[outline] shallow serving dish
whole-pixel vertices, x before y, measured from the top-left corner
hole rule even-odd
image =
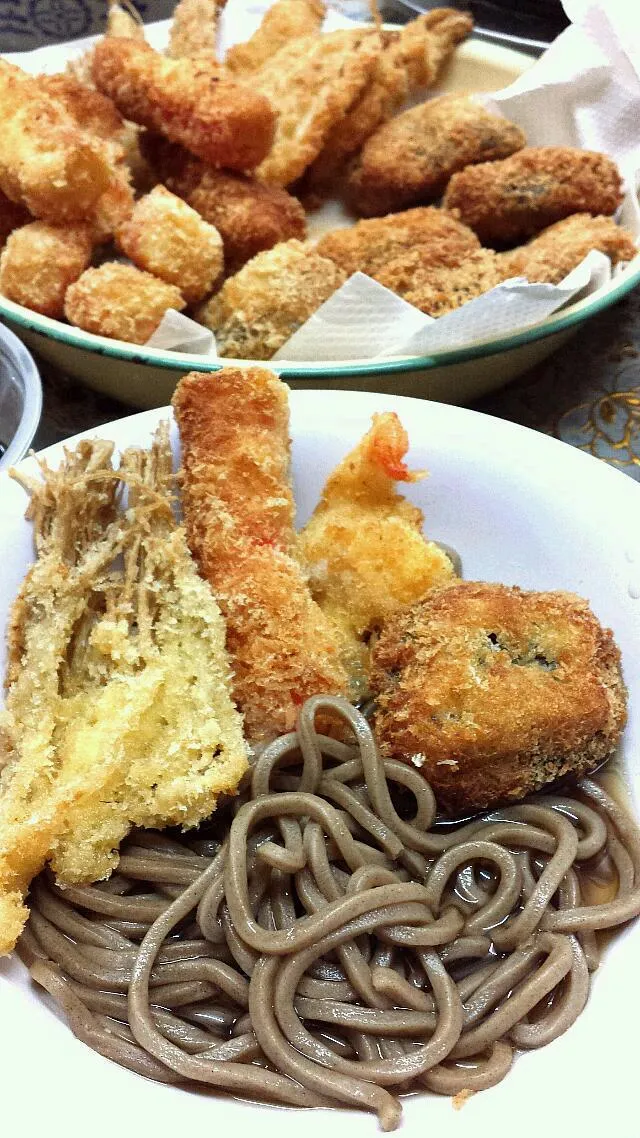
[[[430,478],[410,489],[411,497],[424,508],[428,535],[454,546],[461,553],[464,576],[542,589],[565,588],[587,597],[598,617],[615,631],[630,697],[630,716],[619,763],[636,815],[640,809],[640,540],[636,520],[640,506],[640,487],[628,477],[565,444],[513,424],[454,407],[364,393],[339,393],[328,403],[322,390],[292,393],[293,473],[300,520],[309,516],[328,471],[366,429],[373,411],[395,409],[411,430],[411,465],[430,469]],[[3,1084],[3,1119],[27,1122],[27,1131],[74,1138],[144,1132],[160,1136],[254,1131],[267,1138],[297,1138],[302,1127],[309,1138],[323,1138],[328,1127],[354,1138],[373,1138],[378,1132],[375,1116],[345,1111],[304,1113],[241,1103],[235,1099],[155,1085],[114,1065],[77,1041],[15,959],[0,961],[0,1056]],[[637,1064],[634,1027],[640,1015],[640,989],[636,981],[640,926],[636,921],[613,939],[595,976],[590,1001],[577,1023],[551,1046],[520,1056],[505,1081],[495,1088],[475,1095],[456,1113],[449,1100],[427,1095],[405,1099],[401,1135],[443,1134],[446,1138],[491,1138],[508,1128],[522,1138],[578,1132],[582,1138],[601,1138],[614,1119],[623,1138],[637,1133],[633,1089]],[[32,556],[30,527],[24,520],[25,494],[17,484],[0,474],[0,522],[6,554],[0,563],[0,624],[5,625],[8,608]],[[100,428],[98,433],[119,446],[146,445],[164,410],[139,415]],[[45,452],[51,463],[60,460],[62,447]]]
[[[42,407],[42,390],[40,376],[34,360],[18,337],[0,324],[0,468],[10,465],[25,457],[39,424]]]

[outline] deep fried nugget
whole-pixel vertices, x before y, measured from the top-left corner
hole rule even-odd
[[[373,274],[376,280],[422,311],[434,317],[442,316],[491,289],[503,281],[517,274],[491,250],[481,249],[459,259],[458,263],[438,264],[432,261],[427,247],[407,251],[380,268]]]
[[[303,239],[306,235],[306,215],[299,201],[280,187],[268,186],[249,176],[215,169],[202,162],[182,147],[150,132],[143,132],[140,142],[142,152],[156,171],[159,178],[171,191],[181,197],[207,221],[219,230],[224,246],[225,270],[232,274],[258,253],[291,238]]]
[[[517,242],[574,213],[613,214],[622,201],[622,181],[615,163],[604,154],[565,147],[532,147],[523,149],[503,161],[472,166],[454,174],[447,188],[443,203],[475,231],[483,243],[497,246]]]
[[[525,145],[526,139],[522,131],[503,117],[490,113],[480,104],[465,96],[445,95],[407,110],[382,126],[367,140],[347,181],[347,196],[350,205],[363,216],[376,216],[400,208],[432,201],[440,197],[452,174],[470,164],[507,157]]]
[[[26,207],[34,216],[57,223],[86,219],[90,215],[97,200],[110,181],[111,173],[110,162],[102,147],[81,131],[59,102],[40,89],[39,79],[0,59],[0,119],[3,131],[0,153],[0,189],[13,201]]]
[[[222,239],[217,229],[202,219],[200,215],[185,202],[162,186],[156,186],[151,192],[136,203],[130,218],[117,232],[117,242],[122,251],[136,266],[177,287],[188,304],[198,302],[211,292],[216,282],[222,275],[224,264]]]
[[[195,58],[202,56],[216,59],[216,33],[218,12],[224,7],[226,0],[180,0],[174,11],[170,30],[167,54],[172,58]]]
[[[199,312],[198,318],[215,333],[218,351],[221,356],[244,359],[269,359],[346,279],[346,274],[332,262],[297,240],[290,240],[254,257],[235,276],[228,278],[222,288]]]
[[[263,368],[225,368],[213,374],[192,373],[181,380],[172,401],[181,436],[183,461],[183,503],[188,541],[201,573],[211,584],[227,622],[227,649],[232,660],[234,692],[250,741],[267,740],[293,728],[298,709],[308,696],[321,692],[346,693],[348,680],[339,660],[337,636],[310,593],[302,571],[294,556],[294,502],[288,478],[289,458],[287,387],[274,374]]]
[[[131,176],[128,164],[123,162],[117,164],[113,167],[110,183],[98,200],[95,206],[92,227],[96,244],[100,244],[110,240],[131,216],[134,206],[134,193],[131,183]]]
[[[425,248],[431,265],[457,265],[465,257],[479,248],[480,244],[474,233],[445,211],[430,207],[422,207],[384,217],[358,222],[351,228],[332,231],[321,238],[316,247],[318,253],[331,259],[349,274],[359,271],[375,277],[393,258],[410,251]]]
[[[12,201],[0,190],[0,246],[4,245],[7,238],[13,230],[26,224],[30,219],[30,215],[24,206],[18,204]]]
[[[64,314],[64,299],[68,286],[78,279],[90,263],[93,246],[91,225],[56,226],[40,221],[34,221],[12,232],[0,256],[0,292],[9,299],[34,311],[55,318],[62,318]]]
[[[113,160],[123,159],[126,133],[126,124],[111,99],[68,73],[58,73],[50,75],[38,75],[39,88],[62,104],[67,112],[78,126],[92,135],[111,145]]]
[[[407,434],[395,412],[374,415],[371,429],[329,476],[316,509],[298,537],[298,555],[308,573],[312,595],[342,635],[343,659],[351,680],[351,699],[360,699],[367,693],[371,637],[398,611],[420,598],[432,587],[449,579],[453,574],[453,565],[441,548],[423,537],[423,513],[395,491],[395,482],[413,482],[424,476],[421,472],[411,473],[403,460],[409,445]]]
[[[259,92],[220,77],[220,67],[214,62],[185,59],[171,60],[156,52],[147,44],[130,39],[106,38],[96,45],[92,62],[92,72],[97,87],[111,98],[126,118],[164,134],[215,166],[223,166],[244,171],[257,165],[269,151],[274,137],[275,114],[267,98]]]
[[[341,30],[328,34],[307,36],[282,47],[262,68],[251,76],[251,85],[269,98],[278,115],[274,141],[270,152],[258,168],[257,175],[266,182],[285,187],[297,180],[319,153],[331,129],[345,114],[368,82],[381,48],[380,35],[376,32],[361,30]]]
[[[606,254],[614,265],[622,261],[629,261],[639,252],[630,233],[619,226],[609,217],[594,217],[589,214],[575,214],[544,230],[527,244],[498,255],[501,272],[509,276],[525,276],[532,282],[559,283],[592,250],[596,249]]]
[[[134,267],[115,262],[105,262],[97,268],[88,268],[67,291],[65,299],[65,314],[70,323],[91,333],[143,345],[155,330],[168,308],[182,310],[186,303],[176,287]]]
[[[415,764],[432,786],[441,809],[454,814],[518,799],[569,773],[579,776],[592,770],[615,751],[626,719],[626,694],[620,670],[620,656],[610,631],[602,628],[584,600],[569,593],[525,591],[496,584],[459,582],[430,592],[421,602],[388,621],[373,651],[372,686],[377,698],[375,728],[383,755]]]
[[[320,0],[277,0],[266,12],[259,27],[247,41],[231,46],[225,57],[225,67],[241,80],[259,69],[283,47],[294,40],[309,36],[320,31],[326,12],[325,4]]]

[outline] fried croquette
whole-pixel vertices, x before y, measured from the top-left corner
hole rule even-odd
[[[25,207],[33,216],[58,224],[88,219],[97,200],[108,185],[111,177],[111,164],[103,147],[80,129],[58,100],[41,90],[39,80],[0,58],[0,119],[3,131],[0,152],[0,188],[10,200]]]
[[[192,373],[181,380],[172,401],[181,436],[183,464],[183,506],[189,544],[201,573],[210,583],[227,622],[227,646],[233,672],[233,691],[250,741],[267,740],[292,729],[300,706],[309,695],[325,692],[345,694],[349,683],[340,661],[338,635],[312,598],[304,575],[294,555],[294,503],[288,476],[290,455],[287,386],[265,368],[225,368],[213,374]]]
[[[113,149],[113,158],[118,159],[123,157],[126,132],[126,124],[111,99],[68,73],[57,73],[50,75],[43,74],[38,76],[39,88],[58,101],[81,129],[109,144]]]
[[[110,182],[106,190],[102,193],[95,206],[92,227],[96,244],[102,244],[113,238],[120,228],[131,216],[134,206],[134,195],[129,166],[123,162],[114,166]]]
[[[504,118],[489,112],[480,104],[465,96],[445,95],[414,107],[388,121],[367,140],[348,179],[347,194],[350,205],[362,216],[376,216],[401,208],[430,202],[440,197],[452,174],[470,164],[505,158],[524,146],[526,141],[523,132]]]
[[[33,221],[11,233],[0,256],[0,293],[11,300],[41,314],[58,319],[64,317],[64,297],[69,286],[80,277],[90,263],[93,247],[92,226],[79,224],[74,226],[56,226],[40,221]]]
[[[615,163],[604,154],[565,147],[526,147],[503,160],[470,166],[452,176],[442,203],[474,230],[484,244],[498,246],[515,243],[574,213],[613,214],[622,201],[622,181]]]
[[[582,213],[573,215],[544,230],[527,244],[498,255],[501,273],[507,276],[526,276],[530,282],[543,282],[558,284],[592,250],[596,249],[607,255],[613,264],[629,261],[637,254],[638,250],[630,234],[614,222],[612,218]]]
[[[195,58],[202,56],[216,59],[216,37],[218,13],[224,7],[226,0],[179,0],[174,10],[169,35],[169,45],[166,53],[172,58]]]
[[[136,266],[177,287],[188,304],[196,303],[212,292],[224,269],[223,243],[219,232],[186,203],[163,186],[158,185],[149,194],[138,200],[128,221],[118,230],[117,241],[121,250]]]
[[[380,218],[361,221],[350,228],[333,231],[323,236],[317,244],[315,252],[332,260],[349,274],[359,271],[375,277],[393,258],[404,254],[410,250],[425,249],[432,265],[457,265],[465,257],[479,249],[480,244],[475,234],[451,215],[433,207],[421,207]]]
[[[331,261],[297,240],[290,240],[256,256],[234,275],[226,280],[221,290],[199,311],[198,318],[215,333],[218,352],[223,357],[269,360],[291,336],[345,281],[346,274]]]
[[[412,483],[425,475],[410,472],[404,461],[409,444],[407,433],[395,412],[374,415],[370,431],[329,475],[317,508],[298,536],[298,556],[308,574],[312,595],[341,634],[343,660],[351,681],[351,699],[361,699],[367,692],[371,639],[391,616],[424,595],[433,586],[448,580],[453,574],[453,564],[440,547],[423,537],[423,513],[395,490],[395,482]]]
[[[247,78],[254,72],[258,70],[283,47],[294,40],[304,38],[320,31],[326,12],[325,4],[318,0],[278,0],[266,11],[259,27],[248,40],[230,47],[225,56],[225,68],[240,80]]]
[[[246,175],[215,169],[202,162],[182,147],[150,132],[143,132],[140,142],[142,152],[167,188],[182,198],[208,222],[217,228],[223,240],[226,273],[234,273],[257,254],[291,238],[303,239],[306,235],[306,217],[303,207],[297,199],[279,187],[268,186]]]
[[[89,268],[68,288],[65,298],[65,314],[70,323],[90,333],[137,344],[144,344],[156,329],[168,308],[183,310],[185,302],[178,288],[132,266],[114,262],[106,262],[96,268]]]
[[[450,264],[434,263],[428,247],[410,250],[393,259],[373,274],[376,280],[422,311],[434,317],[440,317],[493,288],[510,277],[517,275],[506,262],[501,262],[499,255],[490,250],[480,249],[459,259],[457,264],[452,260]]]
[[[451,815],[481,809],[502,801],[516,801],[564,775],[580,776],[591,771],[615,751],[626,719],[626,693],[620,670],[620,656],[611,632],[601,626],[584,599],[564,592],[530,592],[505,585],[461,581],[430,592],[424,599],[387,622],[373,650],[371,686],[376,698],[375,727],[383,756],[415,764],[433,788],[441,810]]]
[[[218,63],[189,59],[172,60],[157,53],[148,44],[129,39],[107,37],[97,43],[92,59],[92,74],[98,89],[109,96],[127,119],[164,134],[211,164],[244,171],[255,167],[269,151],[274,138],[275,114],[267,98],[258,91],[223,78]]]

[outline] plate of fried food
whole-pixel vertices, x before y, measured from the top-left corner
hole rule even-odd
[[[611,157],[576,147],[530,145],[521,126],[472,96],[506,87],[531,65],[530,57],[471,39],[471,18],[455,9],[437,8],[397,28],[355,23],[326,10],[320,0],[276,0],[247,40],[238,16],[230,44],[221,53],[217,25],[231,15],[215,0],[180,0],[171,23],[145,30],[119,2],[111,3],[107,33],[89,46],[66,45],[0,61],[0,97],[7,135],[0,165],[1,218],[0,313],[40,354],[99,389],[140,407],[165,404],[185,369],[217,370],[223,360],[270,360],[287,381],[425,394],[459,402],[497,385],[550,352],[569,329],[631,288],[639,275],[634,234],[618,217],[624,194],[621,173]],[[527,318],[534,328],[487,319],[454,340],[446,322],[512,279],[556,286],[594,249],[605,255],[614,273],[547,319]],[[396,344],[385,352],[367,345],[366,326],[387,327],[370,302],[351,316],[341,290],[362,275],[387,306],[391,327],[405,318],[443,321],[436,348]],[[331,300],[358,345],[327,351],[337,331],[331,323],[310,351],[286,352]]]
[[[5,700],[0,741],[0,1044],[5,1115],[68,1137],[129,1131],[133,1119],[162,1132],[258,1127],[268,1135],[324,1134],[328,1124],[364,1135],[401,1128],[488,1137],[507,1114],[525,1138],[571,1126],[595,1138],[632,1086],[637,1054],[625,1029],[640,1012],[636,970],[640,913],[639,738],[640,667],[638,485],[619,472],[549,437],[449,405],[361,393],[294,392],[272,371],[257,366],[186,375],[177,386],[172,407],[138,414],[31,458],[0,478],[5,555],[0,570]]]

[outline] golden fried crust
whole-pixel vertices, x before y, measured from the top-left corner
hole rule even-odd
[[[257,254],[291,238],[303,239],[306,235],[306,215],[299,201],[281,188],[264,184],[249,176],[215,169],[191,155],[183,147],[145,131],[141,138],[141,149],[163,182],[172,192],[180,196],[208,222],[217,228],[223,240],[226,273],[234,273]]]
[[[320,31],[326,12],[325,5],[319,0],[278,0],[267,10],[258,29],[248,41],[232,46],[227,53],[224,61],[226,69],[240,80],[258,70],[283,47],[294,40],[311,35]]]
[[[211,164],[245,171],[257,165],[269,151],[274,137],[275,114],[267,98],[258,91],[221,78],[221,68],[214,62],[189,59],[172,60],[162,56],[146,44],[131,39],[107,38],[97,43],[92,60],[92,74],[97,87],[111,98],[125,117],[151,129],[159,131]]]
[[[442,316],[491,289],[514,274],[506,262],[501,262],[500,257],[490,250],[480,249],[462,258],[455,264],[452,257],[450,264],[435,263],[430,256],[430,251],[428,247],[410,250],[393,259],[374,274],[376,280],[422,311],[434,317]]]
[[[79,278],[90,263],[93,245],[91,226],[86,225],[66,226],[54,226],[41,221],[34,221],[12,232],[0,257],[0,292],[9,299],[34,311],[55,318],[62,318],[64,314],[64,299],[68,287]]]
[[[457,215],[477,233],[483,243],[499,245],[514,243],[574,213],[613,214],[622,201],[622,181],[615,163],[603,154],[570,148],[534,147],[524,149],[502,161],[470,166],[452,176],[443,201],[445,207],[456,211]]]
[[[418,248],[425,251],[432,265],[447,265],[456,264],[479,248],[479,241],[473,232],[448,213],[433,207],[422,207],[383,217],[359,222],[350,228],[333,231],[322,237],[315,248],[319,254],[332,260],[349,274],[359,271],[374,276],[394,258]]]
[[[195,58],[202,56],[215,59],[216,51],[216,32],[218,12],[225,6],[225,0],[180,0],[174,11],[170,32],[167,53],[171,58]]]
[[[185,302],[178,288],[134,267],[115,262],[106,262],[99,267],[87,269],[67,291],[65,298],[65,314],[69,322],[91,333],[143,345],[155,330],[168,308],[183,310]]]
[[[423,601],[389,621],[373,651],[372,687],[377,696],[375,726],[383,755],[414,763],[434,789],[441,810],[451,814],[484,808],[500,801],[515,801],[566,774],[584,775],[610,756],[616,747],[626,720],[626,692],[620,670],[620,656],[611,632],[601,627],[585,600],[565,592],[529,592],[497,584],[462,582],[431,591]]]
[[[126,131],[125,122],[111,99],[97,91],[67,72],[50,75],[38,75],[38,81],[40,88],[60,103],[80,128],[105,141],[121,147]]]
[[[502,277],[525,275],[530,282],[558,283],[592,250],[596,249],[606,254],[613,264],[630,260],[639,252],[630,234],[614,222],[611,217],[593,216],[584,213],[573,215],[544,230],[527,244],[497,255]]]
[[[222,288],[199,312],[199,319],[215,332],[218,351],[221,356],[245,359],[270,359],[289,338],[345,281],[345,274],[331,261],[299,241],[292,240],[257,255],[232,277],[228,278]]]
[[[373,216],[434,200],[440,196],[452,174],[470,164],[505,158],[525,145],[525,137],[522,131],[502,117],[492,114],[466,96],[442,96],[406,111],[381,127],[368,139],[348,180],[347,187],[348,200],[354,209],[364,216]]]

